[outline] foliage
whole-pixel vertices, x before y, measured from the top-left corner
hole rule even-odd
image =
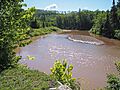
[[[114,37],[120,40],[120,30],[115,30],[115,34]]]
[[[33,20],[31,20],[30,24],[31,28],[38,29],[39,28],[38,21],[36,18]]]
[[[44,73],[34,70],[31,70],[24,66],[17,66],[19,67],[11,68],[7,69],[3,71],[0,75],[0,90],[48,90],[50,86],[50,82],[51,80],[49,76]]]
[[[75,83],[75,79],[71,77],[73,76],[72,75],[73,65],[68,65],[66,61],[65,60],[62,62],[58,60],[58,61],[55,62],[53,68],[51,68],[51,77],[55,79],[57,81],[61,82],[62,84],[66,84],[72,88],[72,89],[76,90],[77,86]]]
[[[119,22],[118,19],[117,8],[115,4],[115,0],[113,0],[113,5],[111,9],[110,14],[111,25],[114,30],[117,29],[118,29],[118,28],[119,24],[118,26]]]
[[[31,21],[31,27],[34,28],[39,28],[37,27],[41,28],[48,27],[55,26],[55,19],[58,14],[58,12],[54,11],[50,11],[37,9],[32,20]]]
[[[95,17],[95,13],[92,11],[86,10],[82,10],[82,12],[79,8],[79,12],[75,11],[69,12],[64,11],[66,12],[51,11],[41,10],[37,9],[39,10],[36,10],[36,12],[32,21],[32,26],[37,26],[37,25],[41,28],[53,26],[56,26],[63,29],[80,29],[78,30],[83,29],[88,30],[92,27],[93,21],[92,22],[94,15]],[[36,22],[35,20],[34,18],[36,18]]]
[[[100,34],[102,35],[110,38],[114,36],[114,30],[113,32],[112,28],[109,17],[109,11],[107,11],[107,15],[106,18],[105,23],[102,24],[101,29],[101,33]]]
[[[75,12],[67,12],[69,13],[63,12],[65,13],[59,14],[56,18],[56,26],[63,29],[73,29],[84,30],[88,30],[92,27],[93,21],[92,22],[94,15],[95,17],[95,13],[91,11],[85,10],[81,11],[80,9],[78,13],[77,11]]]
[[[19,45],[21,47],[23,47],[31,43],[33,41],[29,40],[25,40],[24,42],[24,40],[20,42]]]
[[[95,19],[93,20],[94,22],[92,29],[89,31],[95,34],[103,35],[104,36],[109,38],[113,38],[120,39],[120,34],[119,36],[120,28],[120,1],[118,0],[118,2],[116,6],[115,4],[115,0],[113,0],[113,4],[111,9],[110,12],[108,11],[104,13],[108,13],[106,15],[103,13],[99,13]]]
[[[58,32],[62,30],[56,27],[44,27],[46,28],[33,29],[29,32],[29,34],[31,37],[36,36],[48,34],[52,32]]]
[[[120,8],[120,0],[118,0],[117,4],[117,8]]]
[[[109,90],[120,90],[120,76],[116,76],[116,75],[111,74],[107,76],[108,81],[107,79],[107,81],[108,85],[106,89]],[[120,72],[120,61],[119,61],[115,63],[116,66],[119,72]]]
[[[101,34],[101,30],[102,26],[100,26],[104,24],[102,23],[105,23],[106,17],[106,13],[105,12],[102,12],[98,13],[98,15],[94,18],[93,23],[94,21],[94,24],[91,29],[90,32],[94,33],[95,34],[100,35]]]
[[[114,75],[109,75],[107,76],[108,80],[107,82],[109,85],[107,87],[108,90],[120,90],[120,78]]]
[[[120,73],[120,61],[119,61],[115,63],[116,67]]]
[[[22,4],[23,0],[15,0],[17,1],[11,0],[3,0],[1,1],[0,2],[0,19],[1,17],[0,24],[0,71],[7,67],[13,65],[11,66],[16,65],[17,62],[19,58],[18,59],[15,55],[14,49],[18,46],[15,45],[19,45],[20,40],[22,40],[26,37],[29,36],[26,33],[30,30],[28,24],[28,23],[32,17],[33,13],[34,15],[34,11],[35,9],[34,8],[30,8],[27,10],[23,10],[22,7],[24,4]],[[25,37],[24,36],[25,34]]]

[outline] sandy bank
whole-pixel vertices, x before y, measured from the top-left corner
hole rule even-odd
[[[99,45],[103,45],[104,43],[104,42],[95,38],[90,36],[80,35],[69,35],[68,38],[69,40],[82,43],[90,44]]]

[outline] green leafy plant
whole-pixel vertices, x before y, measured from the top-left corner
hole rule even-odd
[[[114,37],[120,40],[120,30],[115,30],[115,34]]]
[[[66,84],[71,87],[71,88],[76,90],[76,86],[78,85],[75,85],[75,78],[72,78],[72,73],[73,67],[72,63],[71,65],[67,65],[69,64],[65,61],[67,60],[63,60],[62,62],[59,60],[55,62],[53,68],[51,68],[51,77],[55,79],[57,81],[61,82],[62,84]]]
[[[21,41],[27,39],[25,38],[29,38],[29,35],[27,35],[27,31],[28,33],[30,29],[29,25],[28,25],[35,11],[35,8],[30,8],[27,10],[23,10],[22,7],[26,5],[24,4],[23,3],[24,0],[4,0],[0,1],[0,20],[1,18],[0,23],[0,71],[4,70],[4,69],[9,67],[12,66],[16,65],[19,58],[15,56],[17,55],[15,54],[14,50],[18,45],[19,47],[19,45]],[[21,44],[21,46],[26,46],[22,44]]]
[[[120,61],[119,61],[115,63],[116,67],[120,73]]]
[[[0,78],[0,90],[49,90],[51,80],[49,76],[46,74],[42,72],[40,72],[36,70],[31,70],[25,66],[21,65],[18,65],[18,66],[14,68],[10,68],[5,70],[2,72],[1,71]]]
[[[111,74],[107,76],[108,81],[107,79],[108,86],[105,88],[108,90],[120,90],[120,77],[113,74]],[[119,61],[115,63],[116,67],[120,73],[120,61]]]
[[[110,85],[107,86],[107,90],[120,90],[120,78],[115,75],[111,74],[107,76],[108,80],[107,83]]]

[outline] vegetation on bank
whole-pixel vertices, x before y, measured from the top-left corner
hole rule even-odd
[[[107,84],[106,90],[120,90],[120,61],[119,61],[115,63],[116,67],[119,72],[119,75],[118,76],[113,74],[109,74],[107,77],[108,81],[107,79],[108,86]]]
[[[44,73],[34,70],[31,70],[24,66],[18,65],[20,66],[14,67],[16,68],[11,68],[7,69],[0,73],[0,90],[48,90],[50,88],[50,84],[51,80],[49,76]]]
[[[92,21],[97,14],[98,12],[102,12],[100,11],[98,11],[98,10],[94,12],[95,11],[83,10],[79,9],[78,13],[77,11],[68,12],[64,11],[65,12],[53,11],[46,11],[37,9],[33,18],[31,21],[31,27],[36,28],[42,28],[51,26],[55,26],[60,28],[63,29],[71,29],[84,30],[88,30],[92,28],[93,22],[94,21]]]
[[[19,46],[19,47],[23,47],[31,43],[32,42],[31,38],[32,40],[32,37],[45,35],[48,34],[52,33],[53,32],[59,32],[63,31],[59,28],[51,26],[51,27],[40,28],[34,29],[36,28],[31,28],[29,32],[26,34],[29,36],[24,38],[20,41]]]
[[[66,61],[60,62],[62,61],[56,61],[53,67],[52,69],[51,67],[51,73],[52,74],[48,75],[42,72],[40,72],[36,70],[31,70],[25,66],[21,65],[17,65],[17,66],[13,68],[14,67],[9,67],[9,68],[5,70],[0,73],[0,90],[49,90],[49,88],[56,88],[54,87],[58,88],[59,86],[60,85],[56,82],[58,81],[64,85],[68,85],[73,90],[80,90],[80,87],[76,82],[74,78],[72,78],[72,72],[73,66],[71,65],[68,66],[67,62]]]
[[[74,78],[72,78],[72,73],[73,67],[72,63],[71,65],[68,65],[67,61],[65,60],[61,62],[60,60],[59,60],[55,62],[53,68],[51,68],[51,72],[50,76],[57,81],[61,82],[63,85],[67,85],[73,90],[80,90],[80,84],[79,86],[76,82],[76,79]]]
[[[51,27],[40,28],[36,29],[31,29],[30,33],[29,34],[31,37],[43,35],[49,34],[53,32],[60,32],[62,30],[56,27],[51,26]]]
[[[95,17],[94,17],[93,21],[94,23],[90,31],[91,32],[98,35],[102,35],[106,37],[111,38],[120,39],[120,0],[118,0],[117,6],[115,3],[115,0],[113,0],[113,7],[112,5],[110,12],[108,9],[106,12],[102,12],[100,13]]]
[[[118,2],[117,6],[115,5],[114,0],[113,1],[113,6],[110,12],[108,10],[107,12],[101,11],[96,11],[94,12],[85,10],[85,11],[78,10],[80,11],[78,12],[62,13],[57,13],[47,12],[48,14],[50,13],[51,15],[47,15],[43,12],[41,15],[38,11],[36,15],[35,8],[30,8],[27,10],[23,10],[22,7],[27,5],[23,4],[23,0],[2,0],[0,3],[0,19],[1,17],[0,26],[0,89],[3,90],[11,90],[22,89],[26,90],[31,89],[47,89],[50,87],[49,82],[51,80],[49,76],[43,73],[36,71],[27,69],[26,67],[20,66],[19,67],[18,62],[21,57],[17,56],[13,49],[17,48],[19,46],[24,46],[30,43],[32,41],[28,40],[32,37],[40,35],[44,35],[50,33],[54,31],[58,31],[61,29],[54,27],[50,27],[53,26],[57,26],[64,29],[88,29],[92,27],[91,31],[93,31],[93,33],[103,35],[111,38],[115,38],[119,39],[120,37],[120,26],[119,28],[120,22],[119,24],[120,15],[119,10],[120,12],[120,0]],[[71,65],[67,67],[67,63],[56,62],[55,66],[51,69],[53,78],[57,81],[59,81],[63,84],[67,84],[69,86],[74,89],[75,87],[75,81],[72,77],[72,73],[71,71],[73,67]],[[119,90],[120,88],[120,78],[114,75],[110,75],[109,77],[108,75],[108,84],[107,89],[110,90]],[[118,70],[120,70],[120,65],[118,62],[116,65]],[[94,17],[95,19],[97,15],[97,19],[92,20]],[[33,28],[35,29],[31,29],[31,27]],[[58,15],[57,17],[55,16]]]
[[[118,0],[117,4],[115,4],[115,0],[113,0],[113,4],[110,11],[109,10],[105,11],[101,11],[97,10],[96,11],[84,10],[79,9],[79,11],[73,11],[69,12],[63,11],[65,12],[53,11],[48,11],[40,10],[36,10],[35,14],[32,20],[31,21],[31,27],[42,28],[51,26],[55,26],[60,28],[62,29],[83,30],[90,30],[90,32],[98,35],[102,35],[106,37],[111,38],[120,39],[120,0]]]
[[[2,0],[0,3],[0,19],[1,17],[0,24],[0,72],[5,69],[11,66],[12,67],[16,66],[18,61],[21,58],[18,58],[18,57],[14,51],[15,48],[18,47],[19,43],[26,38],[30,36],[26,33],[28,33],[30,29],[28,22],[29,23],[33,16],[35,11],[35,10],[34,6],[33,8],[29,8],[28,10],[23,10],[22,7],[27,5],[21,3],[24,1],[22,0],[15,0],[17,1],[11,0]]]

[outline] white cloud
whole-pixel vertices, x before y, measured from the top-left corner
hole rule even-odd
[[[84,8],[81,9],[83,10],[89,10],[89,8],[88,7],[84,7]]]
[[[46,7],[45,8],[44,10],[57,10],[58,6],[56,4],[52,4]]]

